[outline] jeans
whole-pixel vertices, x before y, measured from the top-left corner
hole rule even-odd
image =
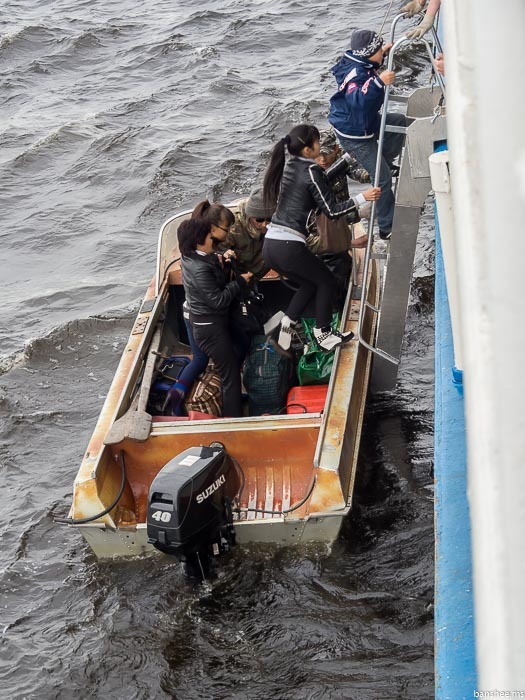
[[[381,189],[381,195],[376,205],[377,219],[380,231],[387,233],[391,232],[394,212],[395,200],[392,188],[392,180],[390,165],[396,156],[400,154],[405,138],[404,134],[393,133],[386,131],[383,144],[379,182]],[[377,140],[378,134],[373,139],[353,139],[336,135],[343,149],[349,153],[353,153],[359,164],[367,170],[373,183],[375,179],[375,173],[378,145]],[[406,126],[406,117],[398,113],[387,113],[386,123],[398,126]]]
[[[190,347],[192,354],[192,359],[188,365],[184,368],[177,381],[181,383],[186,387],[186,391],[190,390],[198,376],[206,369],[209,359],[207,354],[201,350],[194,338],[190,321],[185,318],[184,320],[187,332]]]
[[[299,286],[292,298],[286,310],[286,314],[293,322],[298,320],[311,299],[315,296],[316,324],[319,329],[331,324],[332,306],[336,290],[336,280],[324,263],[316,256],[307,249],[303,243],[294,241],[271,239],[266,238],[263,245],[263,258],[267,264]]]

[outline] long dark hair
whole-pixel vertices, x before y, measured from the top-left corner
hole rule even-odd
[[[201,218],[192,218],[182,221],[178,228],[177,233],[180,253],[184,256],[187,256],[196,250],[196,245],[203,245],[211,229],[211,223]]]
[[[222,223],[229,227],[235,222],[235,218],[232,212],[225,206],[219,203],[215,203],[211,204],[208,200],[203,200],[196,205],[192,213],[191,218],[202,218],[211,224],[217,226],[221,226]]]
[[[263,184],[263,198],[265,206],[269,207],[276,206],[280,190],[281,181],[285,163],[285,146],[287,146],[289,154],[293,156],[299,156],[305,147],[313,147],[315,141],[320,139],[319,131],[315,126],[306,124],[301,124],[292,128],[288,134],[277,142],[272,151],[270,162],[266,171]]]

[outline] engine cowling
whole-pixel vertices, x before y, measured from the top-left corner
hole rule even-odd
[[[179,560],[192,563],[197,556],[203,561],[211,555],[217,556],[236,542],[232,521],[232,504],[241,489],[241,475],[224,448],[213,445],[209,447],[191,447],[175,457],[163,467],[152,482],[149,493],[147,520],[148,542],[161,551],[176,556]]]

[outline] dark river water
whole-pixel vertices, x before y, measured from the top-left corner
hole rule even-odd
[[[53,524],[53,515],[68,512],[74,477],[154,265],[157,235],[163,219],[207,196],[219,199],[248,192],[263,170],[271,145],[296,123],[307,120],[324,127],[332,81],[329,68],[344,48],[353,27],[380,27],[388,0],[350,0],[330,5],[313,0],[191,1],[4,0],[0,24],[0,181],[2,307],[0,317],[0,565],[0,698],[207,698],[372,700],[433,697],[433,234],[428,206],[418,248],[398,390],[369,400],[354,508],[334,548],[238,548],[222,562],[219,578],[210,585],[189,585],[179,565],[164,558],[99,563],[76,531]],[[400,57],[397,89],[406,93],[426,80],[427,70],[422,56],[406,50]]]

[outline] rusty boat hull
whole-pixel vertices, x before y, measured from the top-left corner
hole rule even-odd
[[[371,363],[371,353],[360,343],[352,341],[336,350],[324,410],[316,413],[184,421],[154,415],[148,437],[142,442],[126,438],[115,444],[106,444],[108,434],[114,423],[128,411],[140,381],[153,336],[160,318],[169,319],[163,324],[161,352],[171,354],[182,353],[179,333],[183,291],[176,235],[177,225],[190,214],[185,211],[171,218],[162,226],[159,239],[156,274],[148,288],[74,483],[74,494],[69,516],[75,521],[88,519],[110,508],[107,513],[92,521],[75,524],[98,558],[134,556],[154,550],[147,542],[146,519],[149,487],[163,466],[188,447],[221,442],[242,468],[245,480],[234,522],[238,543],[261,542],[285,545],[307,542],[332,543],[337,537],[343,520],[351,506]],[[342,315],[344,329],[356,332],[360,305],[358,272],[350,282]],[[377,306],[380,284],[378,262],[373,260],[369,270],[368,303]],[[261,291],[273,298],[278,297],[281,280],[271,271],[260,284]],[[371,344],[375,333],[375,314],[366,309],[362,337]],[[238,202],[228,205],[235,211]]]

